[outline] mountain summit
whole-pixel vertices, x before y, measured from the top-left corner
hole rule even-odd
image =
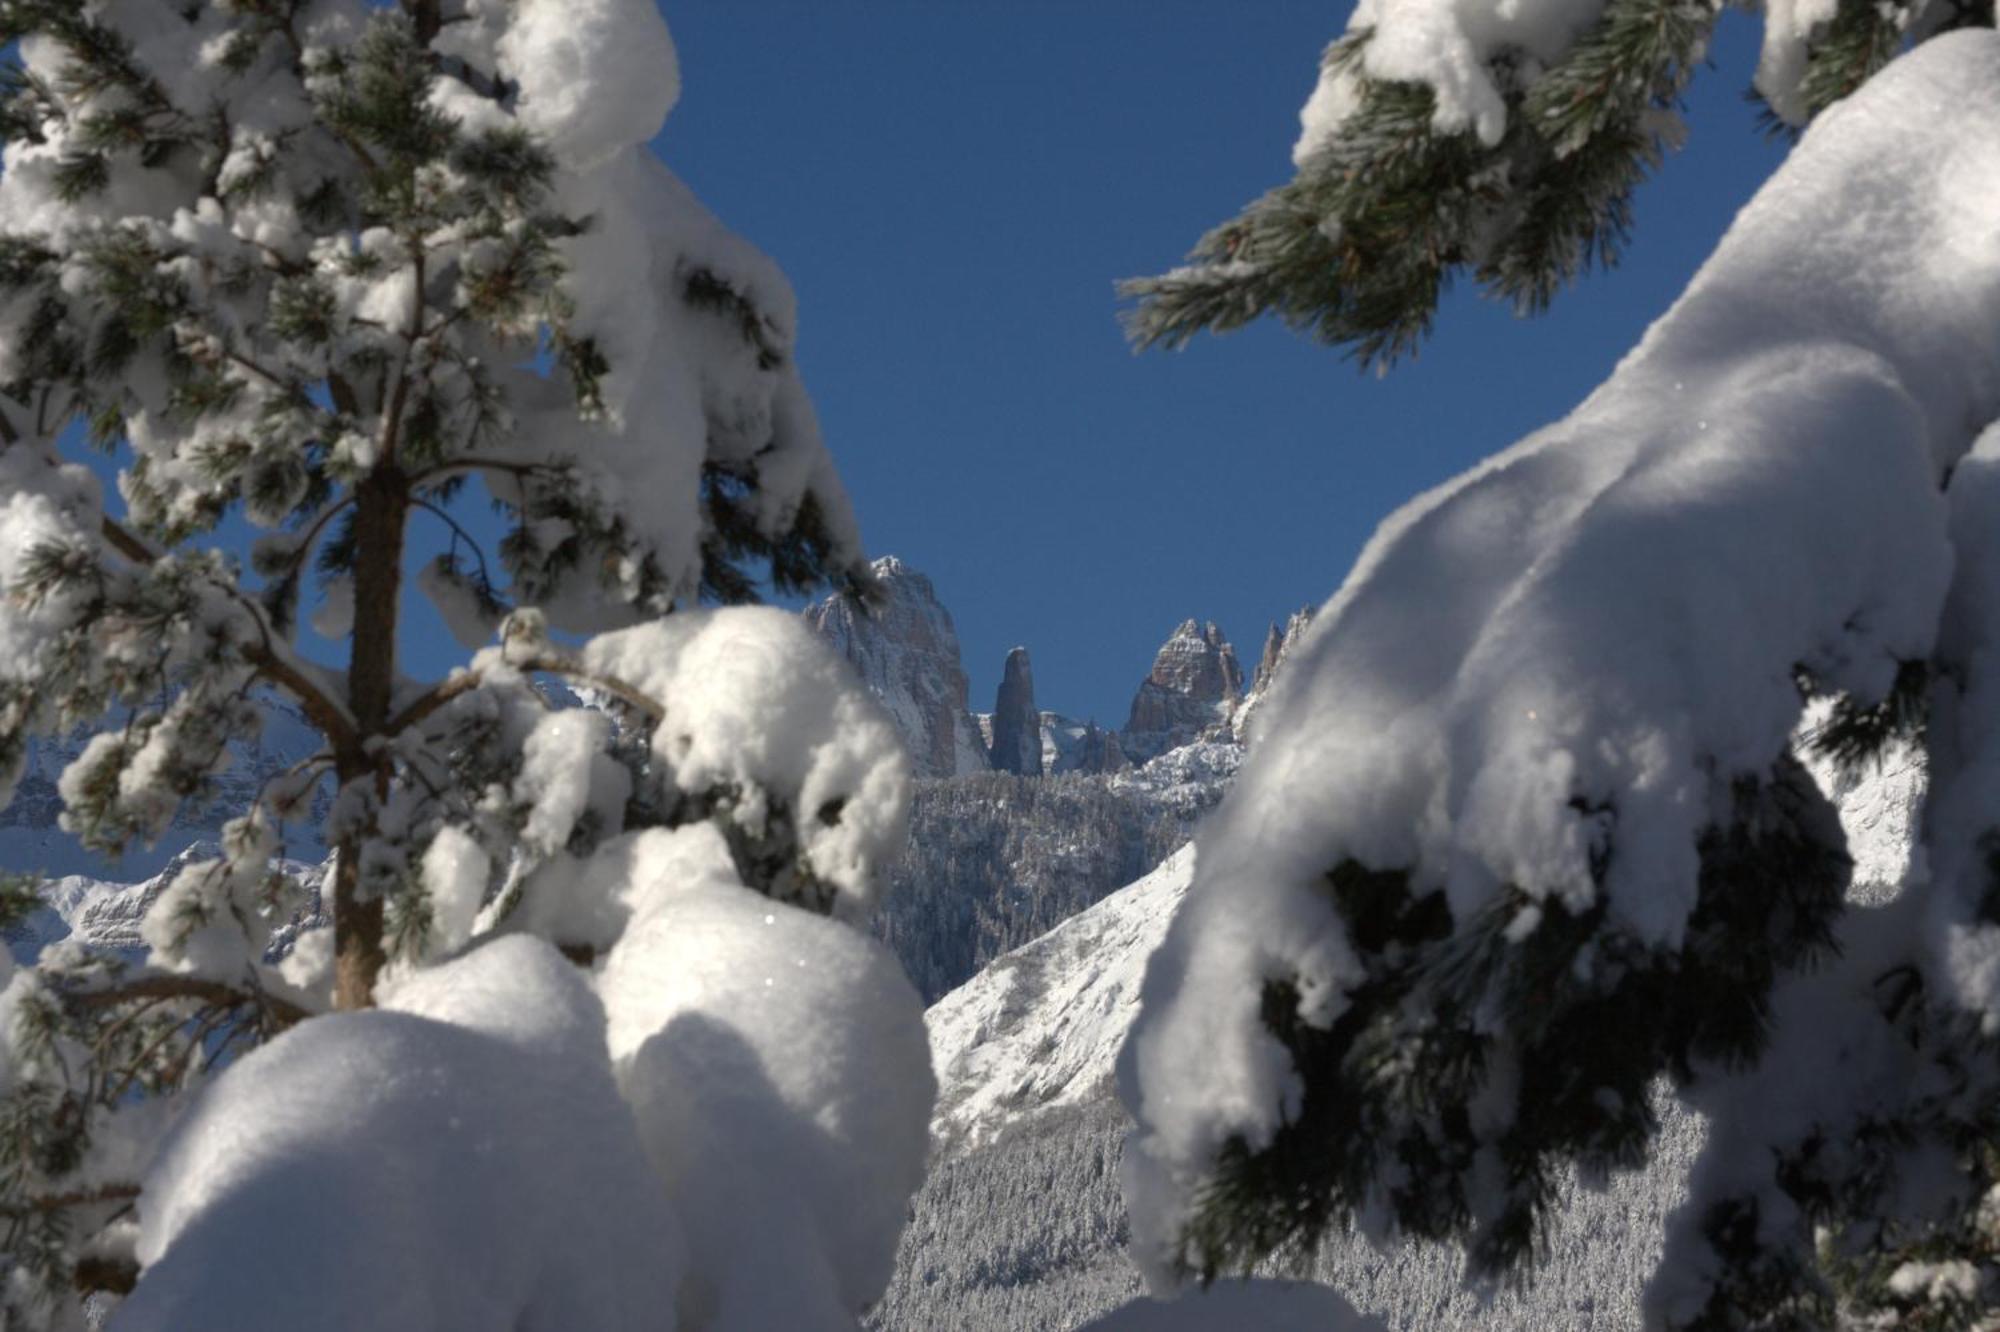
[[[1182,623],[1158,651],[1151,669],[1135,696],[1121,739],[1123,751],[1139,762],[1191,742],[1218,727],[1226,727],[1243,692],[1243,673],[1234,649],[1216,625],[1190,619]]]
[[[991,767],[981,733],[968,708],[968,687],[953,619],[938,598],[932,580],[892,555],[875,560],[871,567],[882,594],[879,604],[865,610],[849,597],[835,595],[812,605],[806,612],[809,624],[854,664],[866,686],[885,704],[909,747],[915,773],[921,777],[952,777],[988,771]]]

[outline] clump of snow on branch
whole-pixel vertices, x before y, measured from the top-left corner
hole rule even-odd
[[[908,762],[891,719],[853,673],[797,616],[769,608],[741,608],[684,614],[591,640],[577,655],[586,672],[621,679],[655,698],[674,701],[652,736],[652,756],[670,793],[716,803],[727,824],[761,845],[773,841],[788,822],[798,873],[816,884],[778,893],[831,892],[836,913],[852,919],[872,909],[876,871],[899,849],[907,828]]]
[[[1390,517],[1311,629],[1265,706],[1260,743],[1204,836],[1191,894],[1150,969],[1142,1014],[1121,1063],[1121,1092],[1141,1124],[1128,1164],[1137,1249],[1157,1281],[1169,1278],[1194,1190],[1227,1140],[1262,1145],[1297,1106],[1298,1080],[1258,1011],[1265,982],[1294,981],[1304,1022],[1328,1027],[1367,975],[1324,884],[1337,863],[1409,871],[1412,894],[1441,889],[1459,929],[1516,891],[1524,898],[1507,938],[1530,937],[1547,909],[1604,910],[1605,929],[1650,948],[1677,948],[1696,897],[1697,838],[1728,819],[1731,784],[1779,766],[1801,711],[1800,672],[1822,690],[1871,702],[1887,695],[1901,663],[1930,657],[1954,561],[1942,481],[2000,409],[2000,143],[1986,128],[2000,111],[2000,39],[1961,33],[1925,44],[1825,115],[1733,227],[1688,290],[1604,385],[1570,415]],[[1385,31],[1419,17],[1464,27],[1454,6],[1384,4],[1365,8]],[[1549,24],[1578,22],[1587,5],[1512,6]]]
[[[1605,15],[1606,0],[1527,0],[1507,5],[1479,0],[1360,0],[1349,19],[1347,35],[1369,35],[1358,66],[1325,65],[1300,115],[1301,133],[1293,148],[1294,163],[1302,167],[1335,137],[1358,106],[1358,77],[1425,85],[1435,98],[1434,128],[1441,133],[1471,131],[1488,147],[1499,142],[1507,127],[1509,91],[1532,81],[1540,71],[1563,60],[1577,40]],[[1813,42],[1823,38],[1839,12],[1838,0],[1773,0],[1761,7],[1765,16],[1763,44],[1754,84],[1770,109],[1786,123],[1804,125],[1811,112],[1800,92]],[[1909,6],[1907,29],[1917,35],[1936,25],[1951,7],[1941,0]]]
[[[1434,126],[1441,134],[1472,129],[1486,145],[1498,143],[1506,127],[1506,105],[1491,62],[1504,49],[1545,65],[1559,60],[1577,36],[1601,15],[1606,0],[1527,0],[1523,3],[1497,5],[1476,0],[1361,0],[1349,20],[1348,32],[1371,31],[1361,68],[1373,79],[1427,84],[1435,94]],[[1302,133],[1294,148],[1294,162],[1303,166],[1339,129],[1357,103],[1353,71],[1325,70],[1301,114]]]
[[[147,1274],[115,1316],[120,1329],[250,1328],[378,1329],[382,1332],[483,1332],[496,1327],[553,1332],[579,1327],[673,1328],[675,1292],[687,1263],[681,1223],[653,1178],[603,1055],[603,1013],[583,974],[540,941],[515,936],[427,974],[377,1012],[333,1015],[305,1024],[234,1064],[195,1104],[152,1171],[141,1198],[138,1249]]]
[[[679,95],[673,46],[655,6],[644,0],[588,0],[585,16],[563,0],[533,0],[525,4],[476,3],[440,43],[476,68],[494,68],[520,84],[518,118],[554,148],[564,168],[556,187],[566,209],[592,217],[592,226],[565,245],[566,286],[578,310],[577,330],[596,339],[610,366],[601,389],[601,421],[580,423],[557,385],[518,384],[514,402],[520,446],[496,456],[511,467],[578,469],[584,489],[621,515],[678,600],[692,600],[701,583],[704,467],[758,481],[746,502],[750,522],[767,538],[789,531],[811,505],[838,550],[858,569],[860,545],[851,507],[827,453],[792,359],[797,314],[789,282],[766,256],[726,229],[646,147]],[[630,620],[617,606],[641,594],[642,559],[612,569],[608,588],[592,587],[598,573],[559,575],[541,600],[554,625],[587,632]],[[442,105],[475,124],[499,115],[492,101],[470,89],[440,84]],[[537,485],[532,470],[487,477],[502,499],[524,498]],[[555,543],[565,537],[559,522],[545,534]]]
[[[838,922],[748,893],[737,882],[729,848],[712,826],[642,834],[651,843],[629,888],[634,916],[605,959],[600,979],[612,1061],[651,1160],[688,1213],[692,1268],[680,1298],[693,1326],[843,1328],[886,1287],[909,1200],[923,1176],[934,1088],[921,1001],[887,948]]]

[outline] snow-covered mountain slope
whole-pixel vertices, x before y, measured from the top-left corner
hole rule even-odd
[[[1193,871],[1190,847],[1152,873],[994,964],[932,1007],[928,1019],[940,1091],[933,1127],[936,1156],[900,1255],[897,1277],[872,1323],[885,1332],[932,1328],[993,1329],[1073,1327],[1139,1293],[1140,1280],[1124,1254],[1129,1239],[1117,1167],[1127,1124],[1111,1089],[1116,1053],[1136,1008],[1138,981]],[[1682,1182],[1702,1136],[1698,1120],[1672,1112],[1663,1130],[1650,1172],[1614,1179],[1605,1193],[1575,1187],[1551,1240],[1551,1263],[1533,1288],[1486,1302],[1460,1285],[1458,1253],[1442,1246],[1413,1246],[1381,1253],[1359,1239],[1335,1242],[1304,1269],[1401,1332],[1635,1329],[1637,1293],[1660,1252],[1663,1219],[1682,1196]]]
[[[45,881],[41,889],[42,906],[6,934],[7,947],[18,962],[31,962],[46,945],[72,938],[91,946],[118,950],[136,959],[145,951],[139,928],[148,909],[188,863],[214,857],[220,849],[213,840],[201,839],[181,848],[157,873],[139,881],[123,882],[74,873]],[[272,954],[286,952],[299,931],[318,922],[316,899],[328,866],[282,859],[276,867],[306,884],[314,912],[282,925],[273,937]]]
[[[875,921],[876,931],[896,952],[927,1002],[935,1001],[1003,953],[1040,936],[1122,886],[1144,875],[1189,838],[1198,819],[1219,801],[1242,755],[1233,743],[1204,743],[1173,750],[1143,767],[1102,774],[1070,773],[1036,779],[998,773],[917,784],[909,847],[889,869],[886,900]]]
[[[64,769],[81,753],[89,734],[31,741],[26,768],[11,803],[0,809],[0,869],[57,877],[77,875],[97,880],[130,882],[156,874],[182,856],[191,842],[218,837],[222,821],[247,809],[267,779],[320,749],[321,736],[283,704],[267,698],[260,710],[264,722],[255,741],[231,745],[231,765],[215,777],[210,798],[184,806],[166,833],[152,846],[134,845],[115,861],[82,848],[57,822],[63,809],[57,786]],[[324,853],[317,836],[318,818],[284,828],[286,852],[298,858],[317,859]]]
[[[942,1151],[980,1145],[1049,1109],[1102,1100],[1109,1071],[1135,1013],[1145,962],[1157,945],[1192,873],[1193,846],[1181,848],[1147,876],[1032,943],[1000,958],[971,982],[943,997],[927,1014],[933,1061],[941,1086],[932,1132]]]
[[[1115,1057],[1135,1011],[1142,972],[1192,877],[1194,850],[1187,847],[1145,876],[993,963],[933,1005],[927,1017],[938,1084],[932,1175],[919,1197],[890,1292],[872,1322],[881,1330],[1069,1328],[1130,1298],[1140,1283],[1124,1252],[1129,1237],[1117,1169],[1127,1124],[1112,1092]],[[1330,1243],[1304,1270],[1401,1332],[1589,1332],[1636,1329],[1638,1294],[1660,1256],[1664,1219],[1680,1200],[1704,1131],[1697,1117],[1663,1098],[1662,1129],[1646,1171],[1612,1178],[1602,1191],[1572,1184],[1549,1237],[1549,1260],[1533,1285],[1486,1301],[1460,1285],[1461,1257],[1453,1247],[1417,1245],[1382,1253],[1357,1238]],[[1906,753],[1851,774],[1818,765],[1818,777],[1837,802],[1856,857],[1856,898],[1879,901],[1902,876],[1923,793],[1922,763]]]

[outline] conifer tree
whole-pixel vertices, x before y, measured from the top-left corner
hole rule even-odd
[[[857,532],[795,373],[790,290],[769,263],[719,226],[645,148],[678,92],[673,49],[651,0],[88,0],[3,0],[0,137],[0,799],[9,794],[38,735],[90,734],[60,783],[66,830],[106,855],[160,837],[181,807],[202,801],[271,705],[295,709],[323,741],[226,824],[219,855],[185,867],[146,915],[144,960],[65,943],[16,975],[0,1000],[0,1321],[10,1328],[76,1326],[84,1296],[132,1292],[142,1266],[171,1272],[133,1326],[222,1326],[260,1298],[254,1259],[203,1284],[204,1215],[231,1215],[255,1190],[186,1199],[157,1164],[163,1144],[236,1133],[245,1161],[286,1160],[251,1124],[215,1120],[285,1067],[312,1072],[302,1032],[328,1023],[316,1049],[401,1035],[324,1013],[383,1004],[394,980],[405,1012],[460,1012],[417,983],[433,966],[470,966],[500,934],[538,935],[579,965],[629,976],[669,935],[628,938],[680,878],[756,895],[761,925],[867,913],[875,867],[899,839],[908,777],[891,728],[790,616],[699,608],[828,584],[866,592]],[[661,989],[577,999],[578,981],[538,981],[534,954],[518,979],[521,1005],[570,1004],[597,1013],[579,1083],[603,1080],[604,1021],[640,1037]],[[398,666],[416,614],[404,577],[423,542],[441,551],[416,576],[436,615],[478,655],[443,679],[413,679]],[[700,1055],[653,1044],[619,1056],[622,1083],[655,1168],[689,1188],[676,1145],[643,1109],[647,1064],[674,1056],[682,1129]],[[875,1057],[909,1064],[890,1096],[928,1097],[917,1002],[894,969],[871,984],[897,1025]],[[841,1240],[864,1274],[824,1288],[851,1315],[888,1274],[866,1221]],[[869,945],[814,935],[840,986],[876,976]],[[439,1296],[430,1326],[544,1326],[548,1300],[529,1290],[524,1307],[453,1322]],[[301,875],[280,850],[319,808],[330,867]],[[922,1159],[922,1106],[882,1175],[906,1198]],[[690,1308],[728,1307],[730,1283],[711,1270],[682,1280]],[[857,1151],[853,1107],[826,1111],[831,1151]],[[17,877],[0,894],[8,918],[33,908],[35,884]],[[340,1299],[369,1289],[322,1252]],[[349,1326],[402,1326],[357,1303]],[[327,642],[299,623],[316,596]],[[380,1097],[350,1086],[363,1126]],[[562,682],[592,706],[560,706]]]
[[[1490,23],[1491,35],[1448,55],[1478,66],[1477,72],[1429,81],[1424,63],[1448,53],[1410,54],[1406,24],[1392,2],[1361,4],[1346,33],[1325,49],[1318,86],[1294,152],[1296,175],[1202,237],[1184,267],[1124,283],[1130,335],[1139,346],[1181,346],[1201,330],[1227,331],[1269,314],[1370,366],[1385,366],[1418,349],[1445,288],[1462,275],[1525,314],[1539,311],[1585,270],[1614,264],[1631,237],[1633,191],[1683,138],[1679,101],[1704,57],[1714,23],[1735,0],[1612,0],[1585,6],[1531,6]],[[1763,62],[1753,92],[1773,133],[1791,134],[1857,87],[1906,46],[1961,27],[1993,25],[1995,8],[1986,0],[1840,0],[1836,5],[1773,5]],[[1378,25],[1388,27],[1392,52],[1374,55]]]
[[[2000,151],[1986,110],[2000,103],[2000,44],[1989,4],[1770,5],[1757,90],[1777,126],[1812,128],[1675,307],[1577,412],[1390,518],[1314,627],[1256,723],[1244,775],[1201,840],[1194,889],[1152,967],[1120,1084],[1140,1127],[1127,1173],[1138,1249],[1156,1284],[1235,1271],[1354,1223],[1384,1234],[1461,1240],[1480,1280],[1529,1277],[1560,1181],[1643,1165],[1667,1093],[1709,1116],[1709,1140],[1648,1295],[1647,1326],[1666,1328],[1976,1328],[2000,1318],[2000,1098],[1993,686],[1995,418],[2000,418],[1990,229],[2000,201]],[[1203,239],[1188,267],[1127,285],[1136,342],[1170,346],[1271,313],[1377,367],[1414,349],[1457,273],[1530,311],[1625,242],[1633,186],[1679,135],[1675,106],[1722,5],[1654,0],[1518,5],[1498,16],[1365,1],[1325,58],[1291,181]],[[1863,781],[1894,753],[1922,754],[1931,784],[1908,877],[1889,901],[1852,898],[1850,839],[1807,766]]]

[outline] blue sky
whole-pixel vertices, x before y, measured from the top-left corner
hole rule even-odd
[[[1691,142],[1641,197],[1636,242],[1618,271],[1586,281],[1543,318],[1524,321],[1466,288],[1454,293],[1421,357],[1378,379],[1276,325],[1199,341],[1184,353],[1132,355],[1119,330],[1113,280],[1173,265],[1205,229],[1289,174],[1289,150],[1321,47],[1343,27],[1349,5],[1272,0],[1222,7],[1209,0],[663,0],[680,52],[685,90],[656,147],[725,221],[780,261],[800,293],[802,365],[873,553],[896,553],[931,575],[958,623],[976,709],[989,708],[1007,648],[1031,647],[1040,705],[1118,725],[1156,646],[1182,618],[1214,619],[1252,659],[1268,622],[1331,595],[1375,524],[1397,505],[1573,407],[1673,298],[1783,151],[1760,136],[1744,94],[1757,26],[1731,13],[1690,105]]]

